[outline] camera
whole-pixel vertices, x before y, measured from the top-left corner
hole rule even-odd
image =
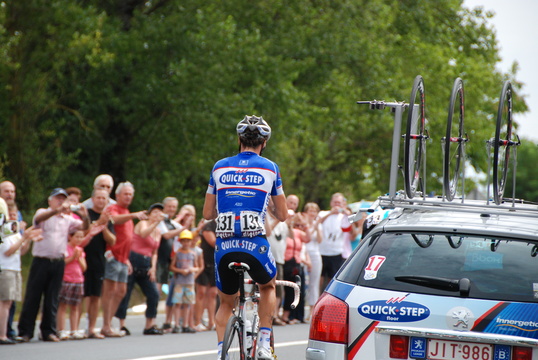
[[[79,205],[70,205],[70,210],[73,212],[79,211],[81,208],[81,206]]]

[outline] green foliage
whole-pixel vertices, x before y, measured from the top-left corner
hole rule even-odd
[[[113,175],[117,182],[130,179],[137,189],[134,208],[140,209],[170,194],[201,208],[211,166],[217,159],[236,154],[235,124],[246,114],[264,115],[275,132],[264,155],[279,163],[287,193],[297,193],[303,201],[315,201],[326,208],[331,192],[343,191],[351,201],[376,197],[388,189],[393,118],[389,112],[371,111],[355,104],[357,100],[408,101],[414,77],[419,73],[425,78],[428,126],[433,140],[428,145],[428,170],[441,175],[441,138],[444,134],[451,85],[457,76],[464,78],[466,94],[466,128],[472,141],[467,148],[470,162],[479,172],[487,169],[484,141],[492,135],[498,96],[504,80],[509,78],[518,92],[517,65],[510,74],[499,73],[495,66],[499,59],[495,33],[488,23],[489,14],[463,9],[460,0],[424,1],[369,0],[365,1],[296,0],[291,3],[279,0],[184,1],[152,0],[146,1],[60,0],[25,0],[4,3],[0,10],[0,35],[1,123],[4,140],[0,146],[0,154],[6,154],[5,176],[18,185],[21,208],[35,208],[43,204],[49,190],[56,186],[79,186],[88,196],[94,176],[103,172]],[[427,179],[429,189],[441,193],[440,175]],[[517,98],[515,111],[526,111],[525,100]]]
[[[529,164],[536,164],[538,160],[538,144],[522,138],[521,144],[517,149],[516,187],[515,189],[516,197],[522,198],[529,201],[538,202],[538,167],[534,166],[529,166]],[[507,178],[507,182],[504,194],[505,198],[512,198],[513,180],[513,173],[512,162],[511,164]],[[516,154],[512,153],[511,159],[516,160]],[[526,196],[521,197],[521,193]]]

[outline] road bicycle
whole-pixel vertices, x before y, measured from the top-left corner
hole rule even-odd
[[[457,78],[454,82],[449,103],[446,136],[442,138],[443,156],[443,187],[444,195],[447,201],[451,201],[455,198],[458,188],[458,183],[461,177],[462,183],[461,190],[462,202],[464,198],[465,162],[465,145],[468,140],[467,134],[464,138],[464,88],[462,78]],[[456,114],[457,118],[453,119]]]
[[[257,343],[259,327],[259,317],[257,311],[257,305],[259,301],[259,294],[257,284],[251,279],[245,279],[245,272],[250,270],[249,264],[238,262],[231,262],[227,267],[233,269],[239,276],[239,296],[232,315],[228,321],[225,332],[221,357],[221,360],[254,360],[256,356]],[[296,283],[289,281],[277,280],[276,285],[288,286],[294,288],[294,300],[291,307],[295,309],[300,299],[300,288]],[[252,285],[252,290],[247,292],[245,285]],[[273,338],[271,338],[271,346],[273,346]]]

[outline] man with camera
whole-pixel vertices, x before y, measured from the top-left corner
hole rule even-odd
[[[89,225],[88,213],[85,207],[81,204],[76,212],[82,220],[76,219],[68,214],[71,205],[67,201],[67,192],[61,188],[55,188],[51,193],[48,199],[48,208],[41,208],[37,210],[33,221],[34,227],[42,230],[43,240],[34,243],[32,251],[33,259],[28,278],[26,292],[18,325],[19,335],[16,340],[20,342],[28,342],[33,337],[37,315],[40,307],[41,298],[44,297],[42,318],[40,327],[42,340],[54,342],[60,341],[56,335],[56,316],[58,305],[58,297],[62,282],[65,264],[64,257],[67,247],[67,237],[69,233],[77,229],[87,230]]]
[[[346,235],[353,229],[348,219],[348,214],[346,210],[346,200],[343,194],[339,193],[334,193],[331,197],[330,205],[332,210],[319,212],[320,221],[323,232],[322,241],[319,245],[319,249],[322,259],[321,289],[324,289],[329,282],[334,276],[344,262],[343,252],[344,254],[345,241],[349,241],[349,236]]]

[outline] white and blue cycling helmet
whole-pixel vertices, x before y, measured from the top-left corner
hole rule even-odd
[[[246,115],[237,125],[236,129],[239,136],[242,136],[247,130],[247,129],[251,132],[258,132],[258,136],[265,139],[265,140],[269,140],[271,136],[271,128],[263,118],[262,116],[258,117],[254,115],[250,116]]]

